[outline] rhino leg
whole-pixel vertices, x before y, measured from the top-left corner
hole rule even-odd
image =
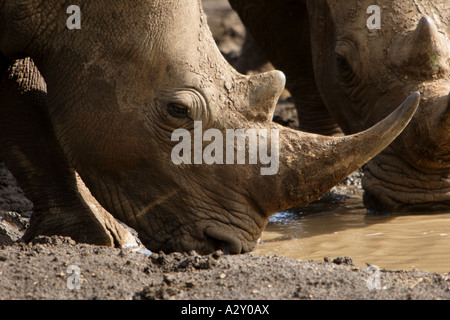
[[[79,242],[86,242],[101,245],[124,245],[132,238],[130,233],[123,227],[108,213],[88,205],[78,190],[75,172],[69,165],[53,133],[46,111],[46,86],[39,73],[30,59],[12,61],[0,55],[0,156],[14,176],[29,199],[33,202],[34,210],[29,227],[24,236],[24,241],[29,241],[37,235],[58,235],[69,236]]]
[[[316,87],[311,53],[310,36],[307,7],[303,1],[293,0],[229,0],[232,7],[238,14],[246,27],[257,43],[262,49],[275,68],[284,72],[287,80],[286,85],[292,96],[297,109],[299,119],[300,129],[303,131],[327,135],[334,135],[342,132],[327,110]]]

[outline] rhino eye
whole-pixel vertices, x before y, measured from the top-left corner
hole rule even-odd
[[[341,56],[340,54],[336,54],[336,59],[337,65],[341,71],[346,72],[351,72],[353,71],[352,68],[345,57]]]
[[[189,112],[188,108],[182,105],[175,103],[170,103],[168,106],[168,111],[170,115],[176,118],[187,118],[189,114]]]
[[[353,83],[356,75],[352,67],[349,63],[347,59],[343,56],[336,53],[336,62],[338,71],[339,79],[345,83]]]

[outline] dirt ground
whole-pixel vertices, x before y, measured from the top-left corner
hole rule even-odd
[[[77,244],[68,238],[56,237],[40,237],[30,244],[17,243],[13,245],[5,245],[0,248],[0,299],[134,299],[141,300],[170,299],[181,300],[216,299],[239,300],[318,299],[450,299],[450,283],[448,274],[437,274],[418,271],[410,272],[380,270],[379,275],[379,284],[377,287],[375,273],[352,266],[350,258],[333,259],[328,262],[301,261],[280,257],[265,257],[248,254],[240,255],[222,255],[220,251],[208,256],[200,256],[193,252],[189,253],[158,254],[148,255],[123,249]]]
[[[249,254],[237,255],[223,255],[220,251],[204,257],[193,252],[168,254],[154,253],[150,255],[123,249],[77,244],[69,238],[55,237],[39,237],[29,244],[22,244],[19,240],[25,229],[33,207],[15,184],[14,179],[0,162],[0,300],[30,299],[71,300],[111,299],[130,300],[293,300],[362,299],[450,299],[450,275],[418,271],[403,271],[373,270],[354,266],[350,257],[337,257],[325,258],[323,262],[301,261],[276,256],[266,257]],[[242,66],[242,47],[246,39],[245,30],[223,1],[205,0],[205,6],[208,13],[213,15],[210,22],[222,52],[232,62]],[[295,111],[286,94],[282,100],[278,113],[282,120],[290,120],[295,124]],[[271,68],[264,61],[263,56],[254,54],[257,60],[253,65],[260,69]]]

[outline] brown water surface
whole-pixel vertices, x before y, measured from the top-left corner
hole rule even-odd
[[[414,268],[434,272],[450,272],[450,212],[432,214],[428,213],[403,215],[378,215],[368,214],[362,203],[362,191],[354,187],[341,187],[338,191],[325,199],[306,207],[278,213],[272,216],[259,244],[254,253],[261,255],[276,255],[289,257],[297,259],[322,261],[325,256],[333,258],[340,256],[350,256],[353,260],[354,264],[360,267],[367,267],[366,262],[389,270],[410,270]]]

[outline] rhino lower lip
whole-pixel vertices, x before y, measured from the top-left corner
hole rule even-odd
[[[204,230],[204,234],[210,239],[212,240],[214,246],[214,250],[222,250],[224,254],[238,254],[242,252],[242,245],[240,241],[236,238],[228,234],[224,231],[216,230],[218,229],[213,227],[209,227]]]

